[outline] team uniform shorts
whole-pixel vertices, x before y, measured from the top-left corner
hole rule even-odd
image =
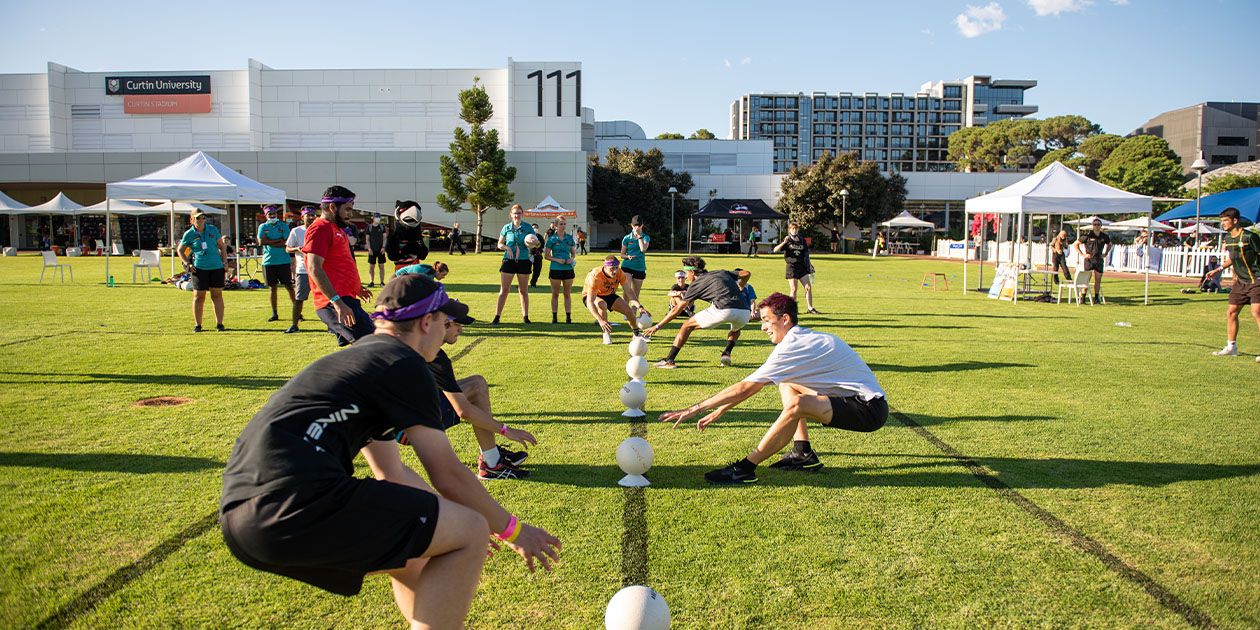
[[[291,265],[287,264],[269,265],[264,266],[264,274],[266,285],[270,287],[275,287],[280,285],[289,286],[293,285]]]
[[[607,309],[611,311],[616,302],[621,299],[619,295],[615,293],[605,295],[597,296],[597,299],[602,300],[605,304]],[[583,304],[589,306],[589,295],[582,295]]]
[[[1245,282],[1239,279],[1235,279],[1228,298],[1228,303],[1232,305],[1253,305],[1260,304],[1260,282]]]
[[[787,265],[785,273],[785,279],[792,280],[800,280],[805,283],[811,283],[813,271],[810,265]]]
[[[554,280],[573,280],[575,277],[575,272],[572,270],[562,270],[550,269],[548,275],[549,279]]]
[[[529,259],[520,260],[504,259],[501,264],[500,269],[500,273],[507,273],[516,275],[527,274],[531,274],[533,262]]]
[[[222,535],[231,553],[248,566],[301,581],[333,593],[349,596],[360,592],[365,575],[372,572],[402,568],[411,558],[421,557],[431,544],[439,515],[438,497],[420,489],[389,482],[363,478],[346,478],[325,483],[269,492],[227,507],[220,519]]]
[[[209,270],[194,268],[191,279],[194,291],[205,291],[211,289],[223,289],[225,285],[225,269],[222,268]]]
[[[827,426],[851,431],[864,432],[874,432],[883,426],[887,420],[889,409],[885,398],[877,397],[869,401],[863,400],[860,396],[829,397],[832,407],[833,415],[831,421]]]
[[[386,261],[386,255],[384,251],[376,252],[369,251],[367,259],[369,266],[374,265],[383,265]]]
[[[646,271],[628,268],[623,266],[622,269],[629,277],[639,280],[644,280],[646,277]]]
[[[711,306],[698,312],[693,316],[697,324],[704,329],[709,329],[728,323],[731,331],[741,330],[750,320],[752,313],[749,309],[718,309]]]
[[[1083,264],[1083,269],[1086,271],[1096,271],[1101,275],[1104,271],[1105,265],[1103,258],[1099,257],[1097,258],[1085,257]]]
[[[296,274],[296,276],[294,299],[297,301],[304,301],[309,298],[310,290],[309,275],[305,273]]]

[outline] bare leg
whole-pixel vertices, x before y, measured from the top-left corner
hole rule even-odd
[[[812,278],[811,280],[802,282],[804,288],[806,305],[808,310],[813,310],[814,308],[812,297]]]
[[[1231,343],[1236,343],[1239,325],[1238,319],[1242,309],[1242,305],[1229,304],[1227,310],[1227,340]]]
[[[617,299],[611,309],[625,316],[629,324],[634,331],[639,331],[640,329],[637,319],[628,304],[624,299]]]
[[[387,572],[391,576],[396,602],[412,628],[462,628],[478,583],[486,556],[489,528],[483,516],[467,507],[439,497],[439,517],[432,541],[422,558],[412,559],[404,568]]]
[[[797,280],[793,279],[788,280],[789,286],[789,296],[794,300],[796,299],[797,291]]]
[[[631,285],[634,289],[636,297],[641,296],[641,288],[645,280],[637,278],[631,278],[630,281]]]
[[[206,291],[194,291],[193,309],[194,321],[196,326],[201,326],[203,317],[204,305],[206,295]]]
[[[496,318],[500,317],[504,308],[511,282],[514,276],[509,273],[500,272],[500,290],[498,294],[495,315]]]
[[[1093,271],[1094,287],[1094,295],[1096,300],[1100,301],[1101,289],[1102,273],[1097,271]]]
[[[807,420],[815,420],[825,424],[830,422],[832,415],[832,407],[829,399],[810,389],[797,385],[785,383],[779,386],[784,409],[757,446],[748,456],[749,461],[755,464],[760,464],[786,446],[794,434],[799,435],[805,432],[801,428]]]
[[[520,295],[521,305],[523,317],[527,318],[529,315],[529,301],[528,288],[529,274],[518,274],[517,279],[518,291]]]
[[[295,299],[292,303],[292,326],[297,328],[301,319],[304,301],[299,301]]]
[[[480,375],[473,375],[462,379],[458,379],[457,383],[471,404],[479,408],[488,414],[492,415],[487,381]],[[480,450],[485,451],[495,447],[495,435],[491,432],[474,426],[473,430]]]
[[[567,317],[572,311],[571,296],[573,280],[571,279],[562,280],[564,306]]]
[[[560,293],[563,284],[561,280],[555,279],[550,279],[551,289],[551,310],[554,316],[557,313]]]
[[[213,287],[210,291],[210,295],[213,305],[217,322],[217,324],[222,325],[224,318],[224,302],[222,294],[222,289],[214,289]]]
[[[272,308],[273,315],[276,315],[278,313],[278,309],[277,296],[279,287],[276,285],[270,286],[270,304]]]
[[[1252,303],[1250,307],[1251,312],[1257,324],[1258,330],[1260,330],[1260,304]]]

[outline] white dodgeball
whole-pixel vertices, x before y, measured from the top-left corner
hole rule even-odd
[[[663,597],[652,588],[641,585],[633,585],[624,588],[614,595],[607,605],[605,616],[605,630],[668,630],[671,624],[671,617],[669,608]]]
[[[644,356],[631,356],[627,361],[625,367],[627,375],[632,379],[642,381],[647,374],[650,366]]]
[[[641,409],[645,404],[647,396],[647,392],[644,383],[640,381],[633,380],[626,383],[620,390],[619,394],[621,402],[627,407],[626,411],[621,414],[625,417],[641,417],[646,415]]]
[[[640,357],[645,357],[648,351],[648,342],[647,338],[640,336],[635,336],[629,343],[628,349],[631,356]]]

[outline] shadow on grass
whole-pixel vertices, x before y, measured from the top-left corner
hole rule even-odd
[[[950,372],[1010,368],[1030,368],[1038,366],[1029,364],[1017,363],[970,361],[935,365],[907,366],[888,364],[869,364],[870,369],[875,372],[896,372],[919,373]]]
[[[177,374],[160,375],[156,374],[63,373],[29,372],[8,372],[5,376],[26,377],[17,379],[0,379],[0,383],[29,385],[38,383],[77,384],[110,383],[142,385],[183,386],[219,386],[243,389],[256,389],[275,390],[284,385],[289,379],[285,378],[226,376],[196,376]]]
[[[1143,462],[1060,458],[1038,459],[975,457],[975,461],[993,471],[999,479],[1016,489],[1066,489],[1097,488],[1118,485],[1157,487],[1185,481],[1204,481],[1260,475],[1260,465],[1227,465],[1172,462]],[[843,488],[882,487],[985,488],[972,474],[949,457],[893,454],[836,455],[820,453],[826,467],[817,473],[779,471],[764,465],[757,469],[758,482],[750,486]],[[596,466],[529,462],[526,466],[534,472],[528,482],[579,487],[614,487],[624,473],[614,465]],[[738,489],[710,486],[703,478],[704,473],[730,462],[714,460],[702,465],[656,465],[647,474],[653,488],[688,489],[712,488],[718,492]],[[881,465],[872,460],[920,458],[930,461]]]
[[[118,472],[140,474],[189,472],[222,468],[226,464],[207,458],[127,453],[46,453],[24,452],[0,452],[0,467],[22,467],[47,468],[80,472]]]

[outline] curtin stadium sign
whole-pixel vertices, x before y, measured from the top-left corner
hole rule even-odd
[[[166,95],[189,94],[211,94],[211,77],[207,75],[181,75],[174,76],[110,77],[105,78],[106,95]]]

